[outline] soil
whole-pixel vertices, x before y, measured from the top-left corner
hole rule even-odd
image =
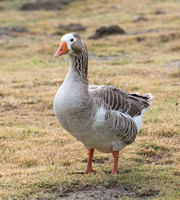
[[[88,200],[92,200],[97,199],[95,200],[109,199],[113,200],[118,199],[120,198],[128,195],[128,192],[122,188],[116,188],[112,189],[106,188],[92,188],[92,189],[81,191],[71,192],[66,196],[60,196],[60,199],[71,199],[82,200],[86,199]]]
[[[157,15],[162,15],[166,14],[166,12],[159,10],[158,10],[154,13]]]
[[[69,23],[71,24],[64,26],[66,25],[60,25],[56,28],[61,29],[68,31],[75,32],[85,31],[86,29],[87,28],[79,23]]]
[[[71,2],[77,1],[79,0],[36,0],[34,3],[30,2],[25,3],[22,7],[21,9],[24,10],[28,11],[29,10],[57,10],[61,9],[66,5]]]
[[[99,39],[106,36],[113,35],[122,34],[126,34],[126,32],[120,27],[116,25],[112,26],[106,27],[105,26],[101,27],[96,30],[95,34],[89,37],[89,39]]]
[[[129,190],[129,188],[122,185],[118,185],[111,184],[113,185],[100,186],[96,186],[88,185],[83,188],[80,190],[67,189],[59,190],[58,188],[54,188],[54,189],[55,190],[47,192],[48,196],[46,199],[46,197],[42,199],[40,198],[39,200],[47,199],[47,200],[53,199],[60,200],[85,200],[83,199],[90,200],[97,200],[108,199],[115,200],[120,199],[118,200],[124,199],[129,197],[135,199],[139,199],[137,200],[151,198],[157,196],[160,192],[157,190],[148,189],[142,192],[137,190],[133,192]]]
[[[133,19],[133,23],[142,22],[143,21],[147,21],[149,20],[145,17],[141,17],[143,16],[139,17],[134,20]]]
[[[24,27],[15,26],[13,27],[0,27],[0,37],[2,35],[11,36],[13,32],[14,33],[25,33],[30,31],[28,29]]]

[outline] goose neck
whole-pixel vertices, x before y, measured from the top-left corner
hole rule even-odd
[[[86,52],[82,52],[81,54],[76,55],[72,55],[70,56],[71,62],[71,68],[73,68],[80,78],[84,80],[83,81],[89,82],[88,81],[88,77],[87,79],[88,71],[88,54]]]

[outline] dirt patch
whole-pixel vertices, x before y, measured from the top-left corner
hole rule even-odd
[[[23,27],[15,26],[17,27],[13,27],[9,28],[10,31],[15,32],[22,33],[29,32],[29,30],[27,28]]]
[[[14,33],[25,33],[30,31],[26,28],[24,27],[14,26],[16,27],[0,27],[0,35],[2,35],[11,36],[13,32]]]
[[[91,200],[98,199],[96,200],[109,199],[114,200],[128,195],[128,192],[122,188],[120,187],[111,189],[107,188],[94,188],[87,190],[81,191],[71,192],[66,196],[61,195],[60,199],[72,199],[85,200],[83,199]]]
[[[79,0],[37,0],[34,2],[28,2],[23,5],[21,9],[24,10],[28,11],[29,10],[57,10],[61,9],[66,5],[71,2],[77,1]]]
[[[85,31],[86,29],[87,28],[79,23],[69,23],[71,24],[64,26],[66,25],[60,25],[56,28],[61,29],[68,31],[75,32]]]
[[[89,37],[88,39],[99,39],[106,36],[120,34],[137,35],[145,34],[150,33],[159,33],[163,32],[163,30],[157,29],[151,29],[144,31],[131,32],[129,33],[125,32],[121,27],[117,26],[112,26],[108,27],[100,27],[100,28],[96,30],[95,34]],[[172,33],[168,34],[161,34],[159,37],[160,41],[164,43],[180,38],[180,34],[178,33]],[[143,40],[146,38],[138,38],[137,40],[138,42]]]
[[[87,30],[85,29],[87,28],[79,23],[71,23],[68,25],[60,25],[56,28],[60,29],[60,31],[58,31],[52,34],[53,35],[65,35],[63,34],[67,33],[67,31],[72,32],[79,32]]]
[[[162,15],[166,14],[166,12],[159,10],[157,10],[154,14],[158,15]]]
[[[139,17],[135,19],[132,21],[134,23],[141,22],[145,21],[143,22],[148,21],[150,21],[145,17],[141,17],[143,16]]]
[[[83,199],[91,200],[98,199],[96,200],[109,199],[114,200],[119,199],[123,199],[127,197],[142,199],[144,199],[156,196],[159,194],[159,190],[155,190],[150,188],[145,190],[141,191],[141,189],[136,189],[136,191],[131,191],[127,185],[127,187],[119,184],[117,185],[111,184],[113,185],[101,186],[96,186],[88,185],[81,189],[82,190],[64,189],[59,191],[56,187],[52,192],[52,190],[48,192],[48,198],[42,198],[45,199],[53,199],[51,198],[58,200],[62,199],[71,200],[76,200],[74,199],[81,200],[85,200]]]
[[[138,199],[141,198],[146,199],[147,197],[151,197],[155,196],[159,194],[159,190],[147,189],[147,190],[140,192],[138,193],[140,194],[136,194],[136,197],[138,197]]]
[[[116,25],[113,26],[105,27],[106,26],[101,27],[96,30],[95,34],[89,37],[89,39],[99,39],[106,36],[112,35],[123,34],[123,35],[127,33],[120,27]]]
[[[147,37],[141,36],[137,37],[136,40],[137,42],[141,42],[147,39],[145,38]]]

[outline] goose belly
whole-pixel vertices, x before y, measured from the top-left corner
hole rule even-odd
[[[107,135],[99,134],[96,133],[92,134],[94,133],[89,134],[85,134],[83,138],[79,138],[80,141],[84,144],[85,148],[90,149],[96,149],[101,152],[106,153],[110,153],[114,151],[119,151],[123,149],[126,145],[123,141],[117,140],[119,139],[112,137],[108,137]]]
[[[108,153],[115,151],[119,151],[123,149],[123,148],[128,144],[115,134],[115,129],[112,124],[112,118],[110,118],[106,119],[106,111],[107,110],[102,107],[100,107],[97,111],[95,115],[92,120],[90,119],[88,120],[88,124],[83,123],[82,122],[80,126],[82,127],[82,123],[86,125],[80,130],[77,126],[77,130],[76,128],[71,131],[69,130],[70,133],[77,139],[82,142],[87,149],[96,149],[101,152]]]
[[[90,117],[87,123],[87,120],[88,116],[86,116],[87,112],[79,114],[79,117],[75,117],[74,113],[67,113],[62,111],[60,112],[56,112],[56,117],[63,128],[65,129],[74,137],[79,141],[82,142],[86,149],[96,149],[101,152],[108,153],[112,152],[113,151],[119,151],[123,149],[126,146],[124,142],[120,140],[116,136],[112,136],[110,130],[106,130],[106,126],[105,124],[107,123],[104,119],[102,123],[97,125]]]
[[[126,145],[130,144],[134,141],[137,134],[137,129],[131,117],[119,113],[119,112],[115,111],[111,111],[107,113],[109,111],[102,106],[98,108],[96,114],[95,113],[93,124],[86,130],[89,130],[85,135],[84,137],[80,139],[84,144],[85,147],[89,149],[90,148],[96,149],[100,151],[101,152],[109,153],[113,151],[119,151],[123,149]]]

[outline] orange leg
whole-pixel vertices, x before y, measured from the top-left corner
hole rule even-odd
[[[86,173],[88,173],[92,172],[96,173],[96,171],[92,169],[92,162],[94,151],[94,149],[89,149],[88,152],[88,160],[86,169]]]
[[[114,164],[112,174],[117,174],[118,168],[118,161],[119,155],[119,151],[113,151],[113,154],[112,152],[114,159]]]

